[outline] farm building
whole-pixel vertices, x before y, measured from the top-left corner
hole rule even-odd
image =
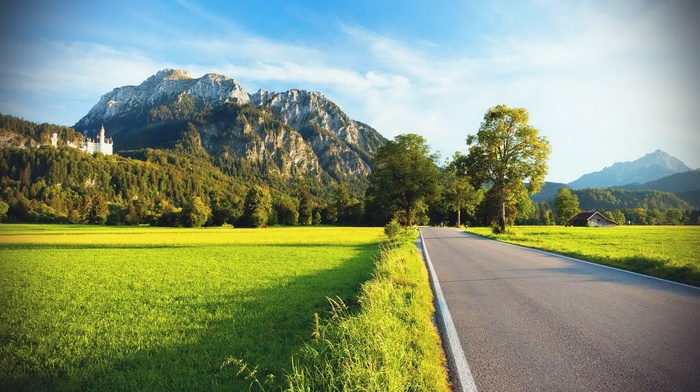
[[[572,218],[571,222],[573,226],[603,227],[613,227],[617,225],[617,223],[609,219],[598,212],[594,211],[595,212],[581,212]]]

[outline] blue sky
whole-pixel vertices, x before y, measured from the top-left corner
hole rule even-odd
[[[420,133],[445,159],[457,151],[466,152],[466,136],[476,133],[487,109],[498,104],[529,109],[531,123],[553,144],[548,181],[569,182],[617,162],[633,160],[660,148],[694,168],[700,168],[700,138],[697,116],[700,111],[700,47],[699,8],[690,1],[442,1],[420,2],[355,0],[351,1],[30,1],[5,6],[0,19],[0,111],[34,121],[73,125],[97,103],[100,96],[122,85],[136,85],[163,68],[184,68],[197,77],[213,71],[234,78],[251,94],[261,88],[277,92],[297,88],[322,92],[355,119],[371,125],[389,139],[400,133]]]

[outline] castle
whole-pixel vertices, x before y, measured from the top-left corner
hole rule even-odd
[[[113,155],[113,143],[112,139],[107,139],[105,136],[105,129],[102,125],[96,142],[93,139],[85,137],[83,139],[82,146],[76,146],[69,142],[66,144],[70,147],[78,148],[86,152],[91,154],[96,152],[100,152],[106,155]],[[58,134],[53,132],[51,139],[52,146],[57,147],[58,145]]]

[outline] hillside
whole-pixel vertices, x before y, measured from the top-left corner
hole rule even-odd
[[[675,174],[641,184],[637,183],[632,184],[628,184],[612,187],[616,189],[639,190],[656,190],[674,193],[679,193],[700,190],[700,171],[695,170]]]
[[[0,113],[0,149],[8,147],[33,148],[50,144],[50,140],[51,134],[55,132],[59,135],[60,145],[64,145],[68,140],[75,144],[79,144],[83,137],[72,128],[68,127],[45,123],[39,124],[12,116]]]
[[[339,107],[319,93],[297,90],[277,93],[260,90],[254,94],[247,93],[235,80],[222,75],[208,74],[198,78],[191,77],[187,71],[169,69],[158,72],[138,86],[119,87],[108,93],[75,125],[75,129],[92,135],[103,123],[109,137],[113,138],[116,152],[149,148],[171,148],[184,144],[201,148],[214,158],[230,157],[264,165],[273,173],[287,179],[300,175],[320,179],[326,175],[334,181],[342,181],[362,186],[371,170],[371,160],[376,150],[387,141],[374,129],[350,118]]]
[[[615,189],[638,190],[655,190],[673,193],[681,199],[686,201],[696,208],[700,208],[700,171],[696,170],[675,174],[642,184],[628,184],[615,187]]]
[[[567,184],[549,182],[545,182],[543,186],[539,192],[535,194],[530,196],[530,199],[534,202],[539,203],[543,201],[549,201],[554,199],[558,192],[560,188],[564,187],[568,187]]]
[[[692,206],[687,202],[683,200],[671,193],[652,190],[638,190],[634,191],[613,189],[609,188],[605,189],[590,189],[574,190],[571,192],[579,197],[580,207],[581,211],[606,210],[631,209],[635,208],[652,209],[663,211],[670,209],[691,210]]]
[[[694,171],[669,176],[649,183],[628,185],[611,188],[596,188],[576,189],[571,191],[579,198],[581,210],[610,210],[632,208],[640,208],[665,210],[671,208],[677,208],[683,210],[688,210],[694,208],[699,208],[697,203],[700,190],[697,186],[700,179],[700,172]],[[545,183],[541,191],[537,194],[530,196],[531,201],[537,203],[553,201],[559,189],[569,185],[558,183]]]

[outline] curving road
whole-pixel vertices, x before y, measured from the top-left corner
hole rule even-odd
[[[422,234],[477,388],[484,391],[700,391],[700,289],[685,286],[480,238],[449,228],[423,228]]]

